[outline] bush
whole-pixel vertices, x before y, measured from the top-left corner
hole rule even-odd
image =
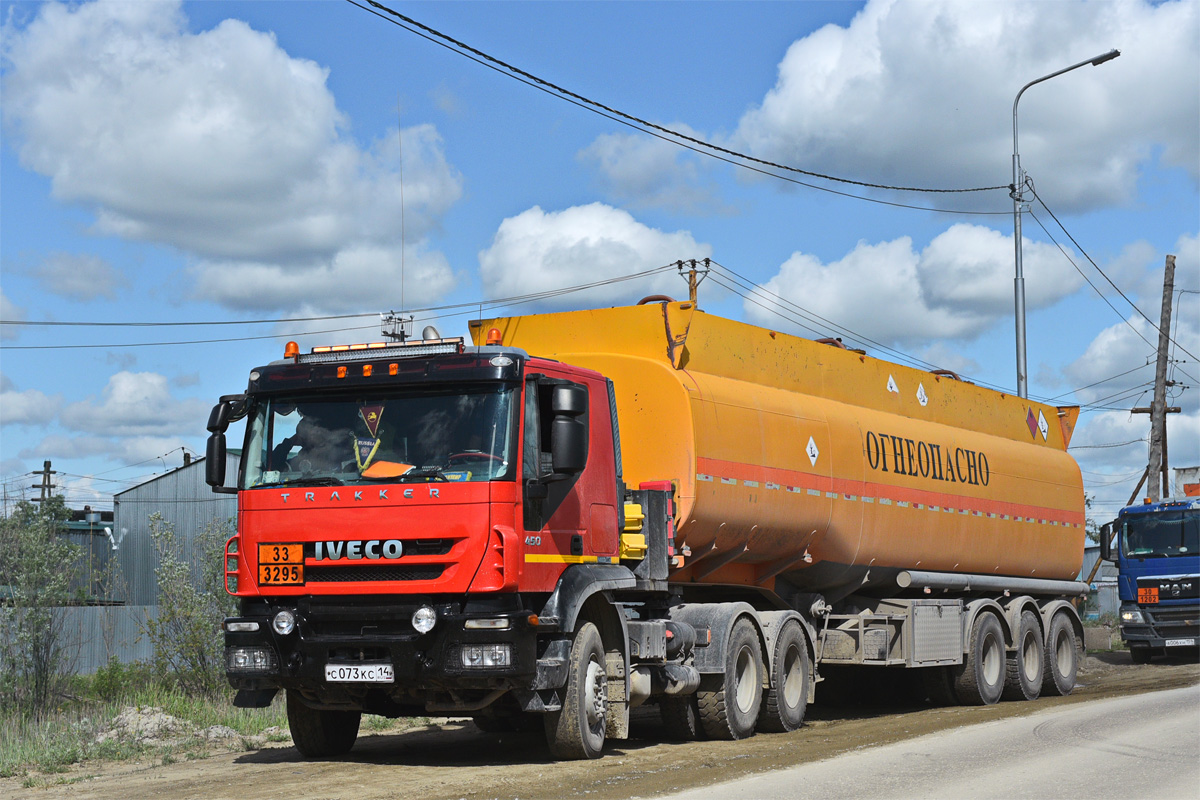
[[[70,588],[77,566],[77,548],[61,540],[60,535],[70,513],[60,495],[37,504],[21,501],[11,516],[0,521],[0,599],[0,610],[0,706],[40,716],[53,706],[73,674],[78,651],[77,643],[67,642],[63,610],[72,600]]]
[[[155,672],[163,681],[176,684],[185,694],[215,698],[225,687],[223,655],[222,620],[233,613],[236,604],[224,590],[224,544],[231,534],[228,523],[214,523],[198,534],[188,553],[177,539],[172,526],[157,513],[150,516],[150,532],[160,564],[156,572],[159,602],[157,619],[146,620],[146,633],[153,647]]]

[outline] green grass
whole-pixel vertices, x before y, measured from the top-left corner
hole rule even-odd
[[[263,738],[270,741],[288,741],[286,714],[281,696],[267,709],[240,709],[232,706],[232,692],[217,699],[193,698],[153,680],[144,666],[110,668],[106,674],[78,678],[72,683],[69,701],[37,718],[16,711],[0,709],[0,778],[22,777],[25,789],[47,784],[47,777],[64,773],[73,765],[87,760],[121,761],[144,757],[160,759],[164,764],[207,757],[214,746],[253,748],[249,737],[261,737],[267,728],[280,727]],[[219,745],[196,735],[171,745],[149,745],[118,738],[97,742],[98,735],[111,729],[113,721],[128,706],[161,708],[163,712],[191,724],[198,731],[215,725],[226,726],[240,734],[240,739],[231,739]]]

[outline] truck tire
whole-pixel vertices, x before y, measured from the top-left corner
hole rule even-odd
[[[660,717],[668,739],[675,741],[691,741],[703,738],[703,731],[700,721],[697,700],[695,695],[679,697],[662,697],[659,702]]]
[[[288,690],[286,694],[286,704],[289,727],[294,744],[304,758],[325,758],[346,754],[353,746],[357,737],[361,719],[361,711],[323,710],[312,708],[305,703],[297,691]]]
[[[1044,677],[1044,651],[1043,640],[1037,616],[1032,610],[1026,610],[1021,613],[1015,638],[1015,649],[1007,662],[1007,676],[1002,697],[1006,700],[1034,700],[1041,694]]]
[[[787,732],[801,728],[806,708],[810,680],[808,650],[805,636],[798,621],[792,620],[784,624],[775,642],[773,665],[771,669],[770,686],[764,698],[757,722],[757,729],[769,732]]]
[[[548,745],[553,757],[564,760],[594,759],[601,755],[605,741],[607,710],[607,677],[605,667],[606,660],[601,637],[595,625],[589,622],[583,622],[576,633],[571,648],[567,680],[561,710],[547,713],[544,717],[544,727]]]
[[[1147,664],[1151,662],[1153,655],[1153,651],[1149,648],[1132,648],[1129,650],[1132,663],[1137,664]]]
[[[706,734],[712,739],[733,740],[747,738],[753,735],[763,698],[762,686],[764,671],[760,642],[754,624],[742,617],[735,624],[729,638],[723,675],[702,677],[701,689],[697,694],[701,724]]]
[[[1056,613],[1051,621],[1045,642],[1045,672],[1042,693],[1048,696],[1065,696],[1070,694],[1075,687],[1078,664],[1078,642],[1074,627],[1066,613]]]
[[[962,705],[991,705],[999,701],[1004,688],[1006,659],[1003,630],[999,621],[994,614],[983,612],[976,617],[972,627],[968,649],[962,664],[952,667],[955,695]]]

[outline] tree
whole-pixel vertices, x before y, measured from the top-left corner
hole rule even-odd
[[[0,703],[40,716],[51,707],[73,673],[78,654],[78,643],[67,642],[65,626],[65,606],[70,605],[72,581],[79,569],[78,549],[60,537],[71,514],[61,495],[36,503],[21,501],[12,515],[0,521]]]

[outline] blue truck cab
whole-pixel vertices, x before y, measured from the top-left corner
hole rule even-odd
[[[1135,663],[1148,663],[1152,657],[1179,648],[1195,648],[1200,642],[1200,497],[1186,497],[1126,507],[1119,512],[1117,519],[1102,528],[1100,557],[1117,563],[1120,606],[1120,630]]]

